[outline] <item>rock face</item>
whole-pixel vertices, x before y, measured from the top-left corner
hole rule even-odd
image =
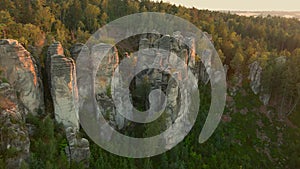
[[[54,42],[54,43],[50,45],[47,52],[47,56],[51,56],[56,54],[57,55],[64,55],[64,50],[60,42]]]
[[[83,138],[78,138],[76,135],[78,131],[74,130],[74,128],[70,127],[69,126],[66,130],[66,134],[69,145],[67,146],[65,150],[69,160],[73,160],[79,162],[83,162],[87,168],[89,164],[88,159],[88,158],[90,155],[89,143],[87,139]]]
[[[258,94],[260,92],[261,82],[262,68],[260,66],[259,62],[257,61],[254,62],[249,65],[250,72],[249,75],[250,82],[250,86],[252,90],[255,94]]]
[[[51,93],[53,101],[55,118],[58,122],[62,122],[66,127],[70,127],[70,126],[74,127],[79,128],[78,106],[77,102],[78,98],[77,88],[76,81],[76,77],[75,64],[73,59],[64,57],[63,55],[55,55],[57,54],[51,56],[50,68],[51,80]]]
[[[95,96],[100,110],[107,119],[111,125],[117,129],[121,129],[124,127],[125,121],[124,117],[116,113],[116,111],[113,100],[111,98],[111,79],[115,70],[119,63],[119,58],[117,49],[107,44],[100,43],[92,47],[93,59],[91,62],[93,66],[98,66],[97,72],[95,72]],[[89,52],[87,48],[84,48],[84,44],[75,44],[71,49],[71,54],[72,58],[77,59],[80,52]],[[102,52],[108,50],[107,54],[100,62],[98,57],[101,56]]]
[[[54,106],[54,112],[56,121],[63,123],[66,133],[67,138],[69,145],[66,149],[66,152],[70,160],[74,160],[78,162],[84,161],[87,166],[90,154],[89,145],[89,141],[83,138],[78,138],[77,136],[79,132],[78,98],[78,92],[76,76],[76,66],[74,61],[72,58],[68,58],[63,55],[63,50],[62,45],[58,42],[56,42],[50,46],[48,50],[48,59],[50,63],[48,67],[48,73],[50,78],[51,94]]]
[[[0,40],[0,66],[3,71],[1,75],[3,77],[9,82],[16,91],[17,95],[20,100],[29,111],[31,113],[35,115],[39,112],[42,113],[44,112],[43,89],[41,83],[40,75],[39,75],[36,64],[34,58],[30,54],[22,45],[17,42],[19,41],[8,39]]]
[[[209,77],[209,76],[203,63],[201,62],[196,62],[196,67],[198,67],[194,70],[196,70],[195,74],[200,81],[204,84],[208,84],[209,80],[210,80]]]
[[[0,152],[4,152],[2,158],[5,162],[5,166],[1,166],[8,169],[17,169],[21,167],[22,163],[26,163],[25,160],[27,160],[29,156],[30,141],[28,134],[28,130],[25,124],[25,120],[26,108],[19,103],[15,92],[8,83],[4,83],[0,82],[0,141]]]
[[[125,125],[125,118],[116,112],[115,105],[112,99],[111,98],[111,83],[112,77],[119,63],[119,59],[118,52],[117,48],[106,44],[99,44],[93,47],[93,54],[95,51],[96,55],[99,51],[102,51],[106,49],[109,49],[109,51],[105,57],[103,59],[99,65],[98,68],[96,75],[95,84],[96,86],[95,91],[97,96],[101,100],[97,99],[97,102],[101,111],[107,113],[103,116],[106,116],[109,121],[110,124],[117,129],[122,129]]]
[[[109,46],[111,45],[104,44],[100,43],[102,44],[95,45],[92,50],[93,55],[97,55],[104,50],[109,49],[110,49],[108,53],[101,61],[98,67],[96,74],[96,78],[95,82],[96,86],[96,93],[99,94],[103,93],[109,95],[109,93],[107,93],[110,87],[112,77],[116,67],[118,66],[119,62],[119,58],[117,49],[114,47]]]
[[[48,84],[51,89],[51,72],[48,70],[51,70],[51,56],[54,55],[60,55],[64,56],[64,50],[60,42],[55,42],[49,46],[47,53],[46,63],[45,63],[47,71],[48,83]]]
[[[84,44],[80,43],[77,43],[71,47],[70,50],[71,57],[76,61],[77,58],[82,49],[83,46],[84,48]]]
[[[263,93],[263,89],[261,85],[262,71],[263,71],[261,65],[260,67],[260,63],[257,61],[255,61],[249,65],[250,73],[249,72],[250,86],[255,95],[260,94],[260,96],[259,97],[263,104],[266,105],[269,103],[270,97],[272,95]]]
[[[140,86],[147,82],[151,86],[151,90],[158,89],[163,91],[167,93],[166,98],[167,99],[165,112],[166,114],[166,126],[171,126],[179,115],[178,114],[180,103],[180,93],[178,85],[174,79],[170,75],[171,71],[178,71],[176,70],[172,70],[169,68],[165,67],[165,71],[147,69],[150,65],[146,63],[153,63],[142,59],[143,58],[157,58],[153,61],[161,66],[165,63],[169,63],[177,65],[177,70],[185,70],[187,67],[180,67],[178,63],[178,59],[180,59],[193,70],[194,69],[198,71],[196,63],[195,42],[193,36],[187,37],[182,36],[181,32],[174,32],[172,36],[168,35],[160,36],[154,36],[151,34],[147,36],[143,36],[139,44],[139,49],[137,62],[139,62],[137,66],[141,66],[144,71],[138,74],[135,78],[135,86]],[[179,79],[186,75],[182,75],[180,71],[176,72],[172,72],[172,74],[177,74]],[[146,105],[146,109],[150,108],[150,105]],[[144,96],[138,96],[139,98]]]

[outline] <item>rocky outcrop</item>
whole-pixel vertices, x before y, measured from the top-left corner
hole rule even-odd
[[[29,154],[30,142],[28,134],[28,130],[25,124],[25,116],[27,112],[26,108],[21,105],[18,101],[16,93],[11,87],[8,83],[2,83],[0,80],[0,146],[1,158],[5,164],[5,166],[0,166],[9,169],[16,169],[21,168],[22,164],[29,158]]]
[[[177,56],[189,66],[189,68],[193,73],[199,80],[201,82],[205,84],[206,84],[210,81],[205,65],[200,61],[200,57],[196,55],[196,44],[195,39],[193,35],[190,35],[185,37],[181,34],[182,33],[178,31],[173,33],[173,35],[157,36],[158,35],[154,36],[151,34],[151,36],[145,36],[140,40],[139,49],[139,50],[153,47],[158,49],[162,49],[171,52]],[[176,58],[174,61],[174,57],[168,57],[170,63],[171,62],[176,62]],[[209,39],[209,34],[205,33],[204,33]],[[171,55],[169,54],[171,53],[167,54],[165,55]]]
[[[110,124],[116,129],[120,129],[124,128],[126,122],[124,117],[118,113],[116,111],[115,104],[111,98],[111,81],[115,71],[119,63],[119,57],[117,48],[106,44],[99,44],[93,47],[93,53],[97,55],[97,52],[109,49],[108,53],[107,54],[102,60],[98,67],[96,75],[95,84],[96,86],[95,91],[98,99],[100,95],[101,100],[97,99],[97,102],[101,110],[101,112],[104,112]],[[102,98],[104,97],[105,99]]]
[[[190,66],[190,67],[194,67],[196,62],[195,40],[193,36],[189,36],[185,37],[182,36],[181,32],[177,31],[178,32],[174,32],[172,36],[169,35],[159,36],[159,34],[155,34],[155,35],[151,34],[147,36],[142,37],[140,41],[139,48],[139,50],[143,49],[152,48],[161,49],[175,53],[179,58],[186,62],[186,64]]]
[[[79,128],[78,105],[77,101],[78,99],[76,80],[75,64],[73,59],[64,57],[63,55],[55,55],[57,54],[51,56],[50,68],[51,80],[51,95],[53,100],[54,108],[55,119],[59,122],[63,123],[67,127],[71,127]]]
[[[250,86],[255,95],[259,94],[259,97],[261,101],[264,105],[267,105],[269,102],[271,95],[266,93],[263,93],[263,88],[261,84],[262,74],[262,72],[263,70],[258,61],[255,61],[249,65],[250,72],[249,75],[250,82]]]
[[[47,53],[47,57],[50,57],[51,60],[51,56],[54,55],[64,55],[64,50],[61,44],[62,43],[55,41],[57,42],[55,42],[49,46]]]
[[[122,129],[125,124],[125,119],[120,114],[116,113],[115,106],[111,96],[111,79],[115,70],[119,63],[119,58],[117,49],[107,44],[100,43],[92,47],[92,54],[93,61],[91,61],[93,66],[98,66],[95,75],[95,95],[100,111],[107,120],[109,120],[110,125],[117,129]],[[76,44],[72,46],[70,51],[72,58],[77,59],[79,54],[84,55],[89,53],[89,50],[82,44]],[[100,62],[99,58],[107,49],[109,51]]]
[[[39,113],[37,112],[44,113],[43,90],[41,83],[40,75],[37,69],[34,58],[31,55],[18,41],[9,39],[5,39],[0,41],[0,66],[3,71],[1,75],[4,78],[9,82],[16,91],[17,95],[20,100],[29,111],[31,113],[35,115]]]
[[[77,43],[73,45],[70,49],[70,53],[72,58],[76,61],[76,59],[77,59],[79,54],[80,54],[81,51],[84,46],[85,45],[81,43]]]
[[[47,51],[47,55],[45,64],[47,72],[47,76],[48,82],[49,87],[51,88],[51,72],[48,70],[51,70],[51,56],[54,55],[60,55],[64,56],[64,50],[60,42],[54,42],[54,43],[50,45]]]
[[[87,139],[83,138],[79,138],[77,135],[78,131],[75,129],[71,127],[67,127],[69,128],[66,128],[66,134],[68,142],[69,143],[65,150],[66,153],[69,160],[69,161],[73,160],[77,162],[83,162],[87,168],[89,165],[89,161],[90,154],[89,143]]]
[[[262,69],[258,61],[255,61],[249,65],[250,73],[249,72],[250,86],[251,88],[254,93],[257,94],[261,91],[261,83]]]
[[[108,94],[109,96],[109,93],[107,93],[110,87],[111,83],[111,79],[115,70],[119,63],[119,59],[118,52],[116,47],[112,47],[109,45],[100,43],[94,46],[93,45],[92,52],[94,56],[99,55],[100,55],[100,53],[108,49],[110,49],[106,56],[102,59],[98,67],[96,74],[95,84],[96,86],[95,92],[98,94]],[[92,57],[95,58],[97,57]]]
[[[210,80],[209,77],[208,72],[207,74],[207,69],[206,69],[204,64],[201,62],[196,62],[196,67],[198,67],[194,70],[196,70],[195,73],[196,77],[197,75],[198,80],[204,84],[208,84],[209,80]]]
[[[74,61],[72,58],[68,58],[63,55],[63,50],[62,45],[58,42],[53,43],[48,50],[48,58],[50,62],[48,68],[48,72],[50,79],[50,87],[54,108],[54,113],[56,121],[64,125],[69,146],[66,148],[66,152],[69,158],[69,160],[73,160],[79,162],[83,162],[88,166],[88,160],[90,155],[89,144],[88,140],[78,137],[79,129],[78,101],[78,93],[76,75],[76,66]]]

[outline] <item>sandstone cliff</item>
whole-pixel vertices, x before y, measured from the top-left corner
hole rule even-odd
[[[78,94],[76,74],[76,67],[75,62],[72,58],[68,58],[64,56],[63,49],[62,45],[57,41],[50,46],[48,50],[47,59],[49,62],[47,68],[48,75],[51,79],[48,79],[50,83],[50,87],[54,108],[54,113],[56,121],[63,124],[65,128],[66,135],[68,142],[68,146],[65,150],[69,158],[69,160],[73,160],[79,162],[84,162],[88,167],[88,159],[90,155],[89,143],[87,139],[83,138],[78,138],[77,136],[79,132],[79,125],[78,102]]]
[[[58,122],[62,122],[66,127],[74,127],[79,128],[79,121],[77,103],[78,95],[77,91],[76,78],[75,64],[73,59],[64,57],[63,55],[57,55],[55,54],[51,56],[50,69],[49,71],[51,75],[51,95],[53,100],[55,117]]]
[[[17,95],[20,100],[29,111],[31,113],[35,115],[39,113],[37,112],[44,113],[43,90],[41,83],[40,74],[37,69],[34,58],[31,55],[18,41],[9,39],[0,40],[0,66],[3,70],[1,76],[7,80],[17,92]]]

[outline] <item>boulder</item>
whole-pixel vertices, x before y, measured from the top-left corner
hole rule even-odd
[[[144,70],[138,74],[135,78],[135,83],[134,87],[136,88],[140,87],[145,84],[145,79],[147,79],[147,83],[151,86],[151,90],[158,89],[163,91],[166,95],[167,99],[165,112],[166,122],[166,127],[172,125],[178,116],[178,112],[180,104],[179,102],[180,98],[179,86],[171,76],[171,73],[178,76],[179,79],[186,75],[181,74],[184,73],[187,67],[180,67],[179,60],[180,59],[188,65],[193,68],[195,67],[195,41],[193,37],[186,37],[182,36],[181,32],[173,32],[173,35],[155,36],[160,34],[158,33],[152,34],[147,37],[142,37],[139,48],[138,57],[138,63],[137,67]],[[151,66],[152,62],[157,65],[159,64],[163,70],[146,69]],[[147,50],[145,46],[155,47],[151,50]],[[173,65],[176,69],[169,67],[169,63]],[[144,96],[133,96],[136,98],[146,97]],[[150,105],[145,105],[146,109],[150,107]],[[146,104],[149,104],[149,101],[146,101]],[[147,97],[142,99],[148,100]]]
[[[38,112],[42,113],[44,112],[43,89],[39,73],[34,59],[31,55],[18,41],[9,39],[0,40],[0,67],[2,70],[1,77],[7,80],[17,92],[17,95],[20,100],[29,111],[31,113],[35,116]]]
[[[269,102],[271,95],[269,94],[261,94],[259,97],[260,101],[265,105],[267,105]]]

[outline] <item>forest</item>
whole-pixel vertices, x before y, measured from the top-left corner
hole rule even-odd
[[[300,23],[298,19],[269,16],[248,17],[222,12],[212,11],[173,5],[169,3],[145,0],[22,0],[0,0],[0,39],[16,39],[27,49],[40,64],[42,71],[45,67],[47,48],[55,41],[61,42],[66,56],[70,57],[70,47],[76,43],[85,43],[92,34],[107,23],[126,15],[143,12],[159,12],[171,14],[187,20],[211,36],[212,42],[224,65],[228,66],[227,77],[228,93],[236,89],[236,94],[232,97],[235,109],[231,109],[232,106],[226,105],[224,114],[230,116],[231,121],[222,120],[212,137],[206,143],[198,144],[198,136],[202,127],[195,127],[181,143],[171,150],[161,155],[142,159],[136,159],[121,157],[112,154],[102,149],[96,144],[90,141],[91,156],[89,160],[89,168],[98,169],[183,169],[246,168],[300,168],[300,132],[299,128],[300,112]],[[69,163],[64,152],[67,143],[61,125],[56,123],[53,119],[52,108],[46,106],[46,113],[38,117],[30,116],[25,120],[37,126],[37,130],[31,138],[30,157],[28,164],[24,164],[23,168],[40,169],[85,168],[84,164],[73,162]],[[251,91],[249,78],[249,65],[255,61],[259,62],[263,70],[262,79],[263,93],[272,93],[271,103],[267,105],[267,110],[272,110],[271,117],[259,112],[262,105],[258,96]],[[210,104],[210,85],[199,86],[201,102],[199,113],[195,126],[203,126]],[[10,153],[0,151],[0,168],[5,168],[2,160]],[[161,123],[156,121],[147,127],[162,130],[155,127]],[[268,139],[262,139],[257,136],[258,131],[264,133]],[[151,130],[143,129],[139,135],[148,135]],[[278,144],[278,133],[282,134],[282,143]],[[257,126],[258,121],[262,122],[264,126]],[[249,110],[246,114],[240,113],[245,109]],[[82,135],[89,138],[82,129]],[[284,63],[277,61],[283,58]]]

